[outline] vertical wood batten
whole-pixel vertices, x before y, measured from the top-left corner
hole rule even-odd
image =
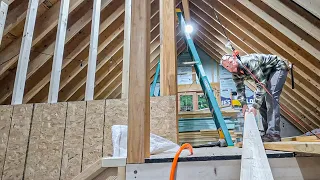
[[[90,44],[88,65],[87,78],[86,84],[85,99],[86,101],[91,100],[93,100],[94,96],[95,78],[96,68],[96,64],[98,52],[98,46],[99,32],[100,18],[101,0],[94,0],[93,11],[92,18],[91,33]]]
[[[130,53],[129,82],[128,114],[128,130],[127,163],[144,163],[144,159],[150,156],[150,86],[149,82],[150,78],[150,10],[150,0],[132,0],[131,4],[130,51],[135,53]]]
[[[25,85],[26,81],[26,77],[28,66],[33,37],[33,35],[35,24],[36,19],[39,0],[30,0],[29,3],[27,13],[22,40],[20,51],[17,68],[15,79],[13,92],[12,99],[12,104],[22,104]]]
[[[177,95],[177,64],[176,57],[177,59],[176,45],[175,20],[176,22],[175,1],[173,0],[161,0],[160,3],[160,61],[160,90],[161,96],[173,95]]]
[[[65,43],[66,33],[68,18],[69,4],[70,0],[62,0],[61,3],[60,9],[60,13],[58,25],[57,36],[55,44],[55,48],[52,67],[51,78],[48,97],[48,103],[56,103],[58,99],[59,87],[60,83],[60,79],[64,49]]]
[[[8,3],[6,1],[2,0],[0,0],[0,46],[1,44],[3,35],[5,24],[7,14],[8,10]]]
[[[126,99],[128,98],[129,84],[129,75],[130,47],[130,36],[131,18],[131,1],[133,0],[125,0],[125,13],[124,32],[124,40],[123,61],[122,80],[122,87],[121,98],[125,98]]]

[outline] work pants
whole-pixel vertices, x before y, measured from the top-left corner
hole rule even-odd
[[[285,83],[288,71],[286,70],[279,70],[271,73],[268,79],[266,88],[267,88],[270,93],[271,93],[272,97],[267,93],[266,93],[262,104],[259,110],[262,117],[262,121],[265,133],[271,135],[280,135],[280,107],[278,103],[280,98],[280,95],[282,91],[284,84]]]

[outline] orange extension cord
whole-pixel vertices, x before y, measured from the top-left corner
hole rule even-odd
[[[187,149],[189,150],[191,156],[193,154],[193,150],[192,146],[188,143],[186,143],[182,145],[179,149],[175,155],[172,165],[170,175],[170,180],[174,180],[175,178],[175,174],[178,161],[178,159],[182,151],[182,150]]]

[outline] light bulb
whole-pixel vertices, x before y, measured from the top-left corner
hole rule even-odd
[[[188,25],[185,26],[185,32],[191,34],[193,31],[193,27],[192,26],[188,24]]]

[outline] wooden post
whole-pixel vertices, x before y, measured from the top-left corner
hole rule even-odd
[[[176,95],[177,93],[177,64],[176,57],[177,59],[176,48],[175,25],[176,19],[175,4],[175,0],[161,0],[160,3],[160,43],[161,41],[160,48],[160,86],[160,90],[161,96]]]
[[[150,0],[132,0],[131,11],[130,51],[136,53],[130,53],[129,86],[128,115],[128,140],[127,163],[144,163],[144,159],[150,156],[150,86],[149,82],[150,78],[149,73],[150,75]]]
[[[5,25],[6,18],[8,9],[8,3],[6,1],[2,0],[0,2],[0,46],[1,44],[2,38]]]
[[[51,76],[49,92],[48,99],[48,103],[56,103],[58,100],[59,87],[60,83],[60,79],[62,64],[64,49],[66,33],[68,17],[69,5],[70,0],[61,0],[60,11],[59,21],[58,24],[57,35],[55,44],[55,48],[53,60]]]
[[[28,6],[27,14],[24,29],[22,41],[20,51],[17,68],[15,79],[13,92],[12,99],[12,103],[13,105],[18,104],[22,104],[23,97],[24,91],[25,86],[26,76],[28,65],[33,37],[34,28],[36,19],[38,4],[39,0],[30,0]]]
[[[189,0],[182,0],[182,2],[184,13],[185,20],[188,25],[189,23],[191,18],[190,17],[189,2]]]
[[[124,34],[123,61],[122,80],[122,89],[121,98],[125,98],[126,99],[128,98],[129,84],[129,69],[130,51],[130,40],[131,14],[131,0],[125,0],[125,15],[124,30]]]
[[[95,77],[96,69],[96,64],[98,52],[98,46],[99,30],[100,18],[101,0],[94,0],[93,10],[92,19],[91,34],[90,43],[89,58],[87,74],[86,88],[85,95],[85,99],[86,101],[91,100],[93,100],[94,96]]]

